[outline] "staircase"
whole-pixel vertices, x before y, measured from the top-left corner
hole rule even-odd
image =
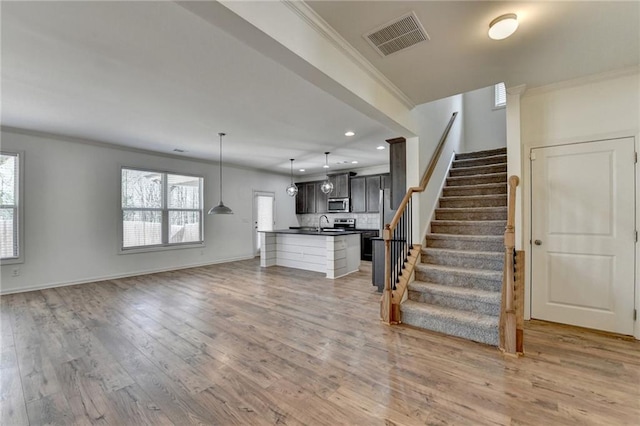
[[[499,322],[504,256],[504,244],[503,239],[507,216],[507,169],[506,148],[457,155],[453,163],[429,233],[421,255],[421,263],[415,266],[415,281],[409,284],[408,300],[401,304],[402,322],[411,325],[496,346],[499,342]]]

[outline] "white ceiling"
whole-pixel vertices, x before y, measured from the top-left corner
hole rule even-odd
[[[309,1],[309,5],[334,29],[412,100],[416,105],[488,86],[505,80],[507,87],[526,84],[529,88],[640,64],[640,1],[617,2],[565,1],[540,1],[530,2],[494,1]],[[415,12],[430,37],[429,41],[418,44],[390,56],[382,57],[364,39],[363,34],[411,11]],[[520,25],[514,36],[501,41],[490,40],[487,35],[488,25],[493,19],[504,13],[517,13]]]
[[[218,158],[218,131],[227,132],[224,142],[225,162],[288,173],[290,158],[296,158],[296,168],[305,167],[308,175],[321,173],[325,149],[332,152],[333,169],[354,168],[350,163],[337,166],[336,162],[359,160],[358,166],[380,165],[388,162],[388,153],[374,148],[397,134],[193,13],[173,2],[2,2],[1,26],[2,30],[2,125],[79,137],[167,153],[178,147],[187,151],[184,156],[214,160]],[[341,2],[310,2],[311,7],[416,104],[506,81],[508,85],[526,84],[530,87],[639,64],[640,51],[640,2],[465,2],[345,1]],[[413,9],[431,37],[430,41],[382,59],[363,39],[362,34]],[[504,41],[490,41],[486,34],[489,20],[506,11],[518,13],[522,24],[514,36]],[[351,139],[343,135],[348,129],[358,133]]]
[[[377,151],[375,147],[396,134],[176,4],[167,2],[2,2],[2,125],[73,136],[168,153],[177,148],[186,150],[185,156],[209,159],[218,159],[218,132],[227,132],[223,145],[224,162],[289,173],[289,158],[296,158],[295,168],[307,168],[307,174],[320,172],[325,159],[323,151],[331,151],[332,169],[351,168],[388,163],[388,151]],[[349,138],[343,135],[348,130],[356,131],[356,136]],[[338,166],[337,161],[349,163]]]

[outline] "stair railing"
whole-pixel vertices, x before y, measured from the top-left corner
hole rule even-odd
[[[523,345],[524,307],[524,252],[515,250],[515,218],[516,190],[520,180],[517,176],[510,176],[508,183],[508,198],[507,221],[504,237],[505,250],[500,319],[500,348],[504,353],[517,356],[524,353]]]
[[[421,245],[413,243],[413,229],[412,202],[414,194],[424,192],[435,169],[442,153],[449,133],[458,113],[454,111],[439,141],[438,145],[422,178],[418,187],[410,187],[407,191],[390,223],[386,224],[382,235],[385,245],[385,274],[384,289],[381,302],[380,315],[382,321],[387,324],[396,324],[400,322],[400,305],[407,289],[408,284],[414,268],[420,254]]]

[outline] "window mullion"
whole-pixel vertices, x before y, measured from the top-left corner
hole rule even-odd
[[[162,197],[162,207],[163,205],[162,214],[162,241],[166,246],[169,242],[169,227],[168,200],[168,174],[163,172],[162,177],[163,186]]]

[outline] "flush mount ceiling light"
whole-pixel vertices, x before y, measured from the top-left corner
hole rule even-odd
[[[385,146],[380,145],[381,146],[379,146],[375,149],[379,150],[383,150],[386,149]]]
[[[299,169],[300,172],[305,172],[306,170],[302,168],[303,169]]]
[[[223,133],[218,133],[220,140],[220,152],[219,161],[220,183],[220,201],[218,205],[212,208],[207,213],[211,215],[218,214],[233,214],[233,211],[229,207],[225,206],[222,200],[222,195],[223,183],[222,179],[223,175],[222,168],[222,138],[227,134]]]
[[[488,35],[491,39],[496,40],[501,40],[506,38],[512,35],[518,28],[518,24],[517,15],[513,13],[509,13],[500,16],[495,19],[489,24],[489,28]]]
[[[328,194],[332,191],[334,187],[332,182],[329,179],[328,174],[325,181],[321,184],[321,188],[320,188],[323,193]],[[322,168],[329,168],[328,162],[328,158],[329,152],[325,152],[325,164]]]
[[[350,137],[355,135],[356,134],[352,131],[347,131],[345,134],[345,136]]]
[[[354,164],[358,164],[358,162],[359,161],[355,160],[350,163]]]
[[[290,159],[290,174],[291,180],[290,184],[286,189],[286,193],[291,197],[292,197],[296,196],[298,192],[298,188],[293,181],[293,165],[294,159]]]

